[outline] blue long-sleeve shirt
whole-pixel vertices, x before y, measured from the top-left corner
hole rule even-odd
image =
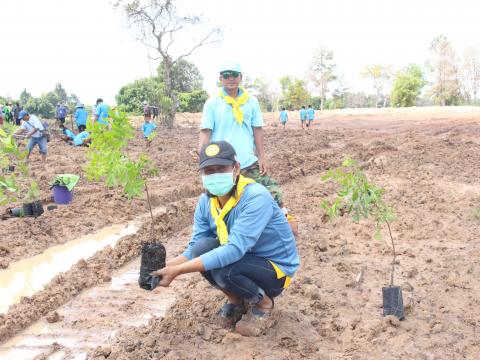
[[[227,244],[218,247],[200,256],[202,262],[206,271],[227,266],[239,260],[247,253],[270,260],[276,264],[286,275],[293,276],[299,265],[299,260],[294,236],[284,214],[267,190],[261,184],[255,183],[246,186],[239,202],[227,215],[224,219],[229,233]],[[192,260],[192,246],[203,237],[217,237],[216,225],[210,211],[210,199],[206,194],[202,194],[198,202],[195,212],[192,238],[183,255]]]

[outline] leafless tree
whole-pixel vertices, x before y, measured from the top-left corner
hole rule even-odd
[[[324,103],[329,89],[329,84],[336,79],[335,71],[336,67],[333,58],[333,52],[325,47],[319,47],[314,53],[313,58],[309,66],[307,73],[307,81],[312,82],[321,99],[321,110],[323,110]]]
[[[151,58],[163,61],[164,77],[164,98],[159,101],[164,104],[163,122],[167,127],[172,128],[179,101],[172,85],[172,67],[180,60],[189,56],[200,47],[221,41],[221,32],[219,28],[212,28],[200,34],[199,28],[202,23],[202,16],[182,16],[178,12],[175,0],[118,0],[113,6],[121,9],[125,14],[130,25],[138,30],[138,40],[149,48],[156,50],[159,56]],[[193,32],[197,35],[185,46],[185,41]]]
[[[464,54],[462,65],[460,69],[460,82],[462,97],[465,99],[467,103],[471,103],[472,101],[476,100],[478,92],[480,88],[480,59],[479,54],[477,49],[471,47],[466,50]]]

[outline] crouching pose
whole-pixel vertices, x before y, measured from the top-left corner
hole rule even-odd
[[[183,254],[167,262],[166,267],[152,274],[163,276],[159,286],[168,286],[178,275],[194,272],[201,272],[205,279],[225,294],[228,300],[218,313],[221,322],[230,325],[237,323],[237,332],[241,328],[249,328],[252,323],[256,326],[261,326],[263,320],[268,319],[276,297],[288,286],[299,264],[295,238],[284,214],[266,188],[253,180],[240,175],[240,166],[236,159],[235,150],[229,143],[222,141],[208,143],[200,150],[200,169],[203,185],[206,190],[200,197],[195,211],[192,238]]]

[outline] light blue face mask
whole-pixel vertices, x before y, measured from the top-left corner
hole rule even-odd
[[[215,173],[208,175],[202,175],[202,180],[204,188],[208,190],[212,195],[217,196],[222,196],[228,193],[232,189],[235,184],[233,180],[233,172],[228,172],[226,173]]]

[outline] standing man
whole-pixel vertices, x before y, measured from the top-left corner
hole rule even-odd
[[[57,110],[57,114],[56,116],[61,125],[64,125],[66,116],[68,112],[67,109],[63,103],[61,104],[60,104]]]
[[[306,111],[305,106],[302,106],[302,109],[300,111],[300,117],[302,128],[303,129],[305,129],[305,122],[307,118],[307,114]]]
[[[307,127],[310,127],[313,121],[314,121],[315,111],[312,106],[313,105],[309,105],[309,108],[307,110]]]
[[[45,130],[43,125],[38,118],[34,115],[30,115],[26,110],[22,110],[19,115],[19,117],[22,121],[21,125],[15,134],[26,133],[26,137],[30,139],[27,146],[28,153],[27,158],[28,159],[33,148],[38,145],[42,159],[44,165],[46,161],[47,151],[47,139],[42,132]]]
[[[19,115],[22,110],[22,109],[18,101],[17,101],[13,110],[13,119],[15,123],[15,125],[20,125],[19,116]]]
[[[151,118],[151,109],[147,102],[148,101],[144,101],[143,103],[143,107],[144,121],[152,119]]]
[[[88,114],[84,107],[85,106],[81,103],[77,103],[76,108],[76,110],[74,116],[76,123],[77,128],[79,132],[81,132],[85,131],[86,127]]]
[[[242,175],[251,178],[265,186],[288,218],[293,231],[296,235],[297,231],[296,219],[288,215],[288,211],[283,205],[281,189],[277,183],[267,175],[269,170],[264,148],[263,120],[258,100],[252,96],[241,86],[242,76],[240,65],[235,62],[225,64],[221,67],[219,80],[222,86],[217,96],[209,98],[204,105],[202,121],[200,126],[199,145],[199,150],[205,145],[212,141],[227,141],[233,146],[238,157]]]
[[[283,107],[281,112],[280,113],[279,117],[280,121],[283,126],[284,130],[285,128],[286,123],[288,120],[288,114],[285,107]]]
[[[96,102],[95,118],[95,122],[96,121],[102,124],[108,124],[108,119],[109,115],[108,114],[109,110],[108,105],[103,102],[103,99],[99,98],[98,98]]]

